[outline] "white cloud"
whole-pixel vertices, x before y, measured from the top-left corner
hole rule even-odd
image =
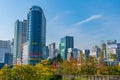
[[[72,12],[67,10],[65,11],[64,12],[58,13],[55,16],[53,16],[53,18],[52,18],[48,21],[48,23],[55,24],[56,23],[58,24],[58,22],[63,21],[64,17],[65,17]],[[57,22],[57,21],[59,21]]]
[[[60,17],[57,15],[55,16],[48,22],[52,23],[57,22],[55,21],[59,20]]]
[[[74,26],[78,26],[85,23],[95,19],[98,19],[102,17],[102,15],[94,15],[88,18],[78,22],[72,25]]]

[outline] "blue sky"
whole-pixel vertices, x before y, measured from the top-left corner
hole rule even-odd
[[[47,44],[54,42],[59,43],[61,37],[63,37],[67,35],[74,36],[75,43],[75,47],[76,47],[80,49],[92,48],[90,47],[96,44],[99,44],[102,40],[106,41],[107,40],[114,40],[114,39],[118,40],[119,43],[120,41],[120,0],[0,0],[0,40],[8,40],[13,38],[14,34],[14,24],[17,18],[18,19],[20,20],[27,19],[27,14],[29,10],[29,9],[32,5],[36,5],[41,6],[45,14],[47,21]]]

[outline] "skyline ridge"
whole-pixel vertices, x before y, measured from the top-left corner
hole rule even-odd
[[[17,19],[21,20],[26,19],[26,14],[30,6],[33,6],[34,4],[39,6],[43,9],[47,19],[47,45],[52,42],[60,43],[60,38],[66,36],[67,34],[75,37],[75,47],[80,48],[91,48],[91,45],[98,44],[99,44],[100,41],[105,40],[103,41],[110,40],[114,40],[114,39],[120,42],[120,38],[119,37],[120,33],[119,31],[120,19],[119,12],[120,14],[119,7],[120,7],[118,3],[120,2],[119,0],[113,1],[114,0],[108,1],[109,0],[103,1],[104,0],[98,1],[94,1],[96,0],[90,1],[87,0],[83,1],[75,1],[77,2],[71,1],[68,5],[68,1],[64,1],[64,2],[63,6],[60,5],[62,1],[57,0],[57,1],[34,1],[19,1],[19,6],[15,7],[11,4],[15,3],[18,4],[17,1],[12,0],[11,2],[7,2],[7,0],[3,0],[5,1],[0,1],[0,8],[2,12],[1,14],[0,12],[0,18],[1,16],[2,20],[0,20],[0,39],[3,40],[9,40],[13,38],[14,28],[13,30],[15,20]],[[80,24],[75,27],[72,26],[77,23],[81,23]],[[22,4],[23,3],[28,3],[25,5],[21,6]],[[60,31],[55,31],[55,30],[59,30]],[[9,11],[9,14],[5,14],[8,13]],[[6,6],[3,5],[6,4]],[[73,7],[70,6],[73,5]],[[81,22],[81,20],[82,21],[82,25]],[[13,10],[11,9],[14,8]],[[96,15],[97,17],[94,16]],[[1,26],[6,26],[4,27]],[[4,33],[4,37],[3,35]]]

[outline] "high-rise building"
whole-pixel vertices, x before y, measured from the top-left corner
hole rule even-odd
[[[49,57],[53,58],[55,56],[56,50],[55,52],[56,47],[55,49],[55,43],[51,43],[50,45],[49,43]]]
[[[14,45],[13,58],[13,63],[15,64],[17,61],[17,59],[21,60],[22,58],[22,44],[25,43],[28,39],[28,29],[27,20],[19,21],[18,19],[15,23],[14,34]]]
[[[32,65],[36,65],[35,64],[40,62],[40,60],[42,60],[44,55],[43,54],[43,50],[46,44],[46,19],[44,15],[43,10],[38,6],[32,6],[30,9],[29,13],[28,14],[28,20],[29,32],[28,43],[28,47],[29,59],[28,63]]]
[[[60,53],[62,57],[64,60],[67,59],[67,52],[68,48],[74,48],[74,41],[73,37],[69,36],[65,36],[67,37],[61,38],[59,47],[60,51]]]

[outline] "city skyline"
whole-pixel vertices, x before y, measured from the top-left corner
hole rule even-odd
[[[43,9],[46,16],[47,22],[47,37],[46,42],[47,40],[47,45],[50,43],[55,42],[57,43],[57,47],[60,40],[60,38],[66,36],[66,35],[70,36],[74,36],[75,40],[74,39],[75,45],[75,47],[80,48],[91,48],[92,45],[99,44],[100,41],[105,40],[114,40],[114,39],[120,42],[120,38],[119,37],[120,33],[119,29],[120,21],[120,13],[119,9],[120,5],[119,6],[120,1],[118,0],[94,0],[91,1],[87,0],[71,1],[65,0],[67,1],[62,0],[50,1],[45,0],[39,1],[17,1],[13,0],[9,1],[5,0],[1,0],[0,3],[0,7],[1,11],[0,16],[1,20],[0,21],[0,39],[3,40],[11,40],[14,36],[14,22],[18,19],[20,20],[27,19],[27,13],[30,7],[34,5],[38,5],[39,6]],[[17,4],[17,8],[16,6]],[[3,35],[4,33],[4,37]]]

